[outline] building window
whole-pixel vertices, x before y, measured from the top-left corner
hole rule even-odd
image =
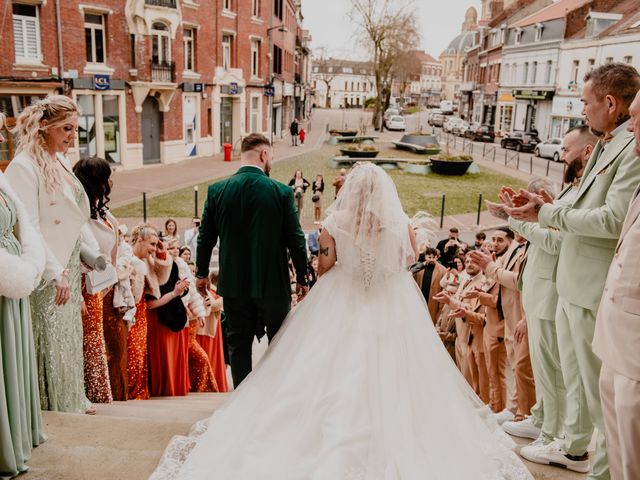
[[[232,50],[232,46],[233,36],[228,34],[224,34],[222,38],[222,50],[223,68],[226,70],[231,68]]]
[[[85,16],[85,26],[86,54],[86,59],[87,63],[101,64],[105,63],[105,34],[104,15],[88,13]]]
[[[232,10],[232,0],[223,0],[223,9],[226,10]]]
[[[283,19],[283,0],[273,0],[274,10],[274,15],[281,20]]]
[[[13,4],[13,22],[14,40],[16,59],[16,63],[40,63],[42,59],[39,20],[39,11],[37,5],[19,4]]]
[[[260,77],[260,41],[255,39],[251,40],[251,77]]]
[[[252,0],[252,16],[258,18],[256,17],[260,17],[260,0]]]
[[[552,62],[550,59],[546,64],[545,80],[545,84],[551,84],[552,63]]]
[[[523,31],[521,28],[517,28],[515,31],[515,35],[514,42],[516,45],[521,43],[522,39],[522,35]]]
[[[260,97],[251,97],[251,117],[250,124],[252,133],[259,133],[259,111]]]
[[[591,58],[592,59],[588,59],[588,71],[590,71],[594,69],[595,65],[595,59]]]
[[[183,32],[184,63],[184,71],[195,71],[195,28],[185,28]]]
[[[273,52],[273,73],[276,74],[282,74],[282,49],[279,47],[274,45]]]
[[[152,63],[155,65],[169,65],[171,61],[171,50],[169,30],[165,24],[157,22],[152,25],[151,34],[152,32]]]
[[[537,62],[533,62],[532,64],[531,79],[531,84],[535,85],[537,80],[537,70],[538,64]]]
[[[82,113],[78,120],[78,142],[80,156],[93,156],[97,155],[104,158],[113,163],[121,163],[121,155],[120,100],[122,96],[112,95],[77,95],[77,101]]]
[[[607,63],[612,63],[613,61],[613,57],[606,57],[605,62],[605,63],[609,64]]]
[[[542,24],[536,24],[535,29],[535,40],[536,42],[541,41],[542,37],[542,33],[544,28]]]
[[[529,63],[525,61],[524,66],[522,80],[522,84],[525,85],[527,84],[529,73]]]
[[[578,80],[580,63],[578,59],[573,61],[572,74],[571,78],[573,82],[573,83],[577,85]]]
[[[632,56],[625,56],[624,59],[624,63],[629,64],[633,63],[632,62],[632,58],[633,60]]]

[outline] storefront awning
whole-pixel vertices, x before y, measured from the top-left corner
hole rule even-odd
[[[550,100],[553,98],[555,91],[533,90],[522,90],[513,90],[513,97],[517,99],[543,100]]]

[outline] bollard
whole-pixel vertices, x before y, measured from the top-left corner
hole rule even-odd
[[[507,164],[507,150],[505,149],[504,162],[505,167]]]
[[[520,157],[519,153],[515,154],[517,155],[516,160],[517,158],[517,165],[516,169],[519,170],[520,161]]]
[[[146,192],[143,192],[143,223],[146,223],[147,221],[147,201]]]
[[[486,144],[487,143],[483,143],[483,150],[482,152],[483,160],[485,156]]]
[[[483,195],[481,192],[479,195],[478,207],[477,214],[477,221],[476,225],[480,225],[480,221],[482,204]]]
[[[549,159],[547,163],[546,170],[546,175],[544,176],[547,176],[548,178],[550,169],[550,164],[551,160]]]
[[[495,162],[497,147],[494,147],[493,150],[493,157],[492,161]]]
[[[440,215],[440,226],[441,230],[443,228],[444,220],[445,203],[445,199],[446,195],[444,194],[442,194],[441,214]]]
[[[198,217],[198,185],[194,186],[194,217]]]
[[[534,173],[533,172],[533,168],[532,166],[533,160],[533,156],[530,156],[530,174]]]

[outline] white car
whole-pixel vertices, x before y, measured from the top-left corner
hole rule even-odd
[[[456,135],[464,137],[466,131],[469,129],[470,125],[467,121],[461,119],[461,120],[456,123],[452,128],[452,133]]]
[[[443,126],[443,130],[448,133],[455,133],[455,128],[456,130],[457,126],[461,124],[461,122],[464,122],[461,118],[457,117],[447,117]]]
[[[552,138],[538,144],[534,150],[534,155],[537,157],[551,158],[556,162],[560,162],[562,143],[562,138]]]
[[[406,125],[404,117],[398,115],[394,115],[389,118],[386,123],[386,128],[389,130],[397,130],[404,131],[406,127]]]

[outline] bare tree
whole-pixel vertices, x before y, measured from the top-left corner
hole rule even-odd
[[[331,83],[338,73],[330,71],[330,58],[327,57],[327,51],[326,47],[319,47],[316,51],[316,57],[314,60],[314,64],[318,67],[315,77],[326,85],[326,89],[325,108],[331,108],[330,99]]]
[[[422,62],[415,51],[406,51],[408,52],[403,52],[396,56],[391,72],[391,81],[393,85],[394,80],[399,87],[400,96],[404,97],[408,89],[413,81],[419,80],[422,72]]]
[[[392,82],[397,71],[396,67],[405,53],[416,49],[420,37],[416,20],[417,15],[412,0],[351,0],[352,7],[351,18],[359,25],[361,42],[369,49],[375,79],[377,94],[372,122],[375,127],[379,125],[382,113],[389,106]]]

